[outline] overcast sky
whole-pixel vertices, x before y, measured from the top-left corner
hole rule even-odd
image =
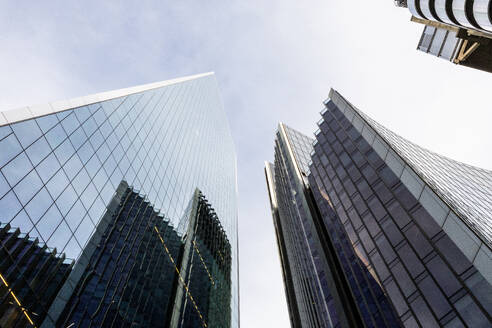
[[[266,1],[140,1],[126,4],[122,1],[30,1],[0,1],[0,110],[68,98],[209,71],[215,71],[235,140],[238,156],[241,310],[241,327],[288,327],[288,318],[280,268],[263,172],[263,160],[273,160],[273,141],[277,122],[282,121],[308,135],[315,131],[322,104],[332,86],[360,109],[387,127],[417,144],[458,160],[488,169],[492,169],[492,112],[491,108],[492,74],[457,66],[415,50],[423,27],[409,21],[410,15],[406,9],[394,7],[392,0],[366,1],[331,0],[319,1],[270,0]]]

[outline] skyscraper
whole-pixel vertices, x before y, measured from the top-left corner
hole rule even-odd
[[[400,7],[407,7],[412,15],[412,21],[425,25],[418,47],[419,50],[450,61],[456,64],[492,72],[492,1],[485,0],[396,0],[395,4]]]
[[[340,301],[338,316],[351,311],[365,327],[382,325],[382,319],[388,326],[423,327],[489,327],[492,322],[492,271],[491,239],[492,235],[492,172],[454,161],[419,147],[385,128],[358,110],[335,91],[331,89],[313,145],[309,165],[302,168],[303,194],[310,206],[296,209],[300,214],[312,219],[314,240],[319,240],[321,244],[312,246],[310,252],[325,259],[327,270],[332,272],[334,284],[328,285],[328,293],[322,284],[313,287],[333,296],[335,302]],[[291,224],[283,213],[285,205],[279,201],[279,192],[285,185],[279,178],[278,165],[282,165],[275,155],[275,173],[270,165],[266,166],[272,209],[280,215],[273,218],[284,226]],[[293,268],[290,245],[280,243],[282,266]],[[294,289],[296,297],[299,290],[285,278],[287,290]],[[299,228],[301,221],[293,221],[291,229]],[[275,223],[277,235],[284,233]],[[298,190],[288,189],[291,195],[297,195]],[[357,321],[349,321],[349,326],[357,326]],[[295,305],[304,306],[294,298]],[[302,321],[301,326],[313,326]],[[303,270],[313,270],[305,265]]]
[[[0,113],[0,208],[1,236],[16,245],[34,245],[16,262],[20,247],[1,248],[10,266],[26,274],[24,281],[7,266],[1,264],[2,284],[0,288],[2,300],[10,303],[10,310],[0,306],[0,317],[23,326],[86,325],[91,324],[148,326],[157,321],[172,327],[203,326],[238,327],[238,265],[237,250],[236,161],[234,147],[214,75],[209,73],[114,91],[38,106],[27,107]],[[51,270],[60,277],[47,288],[55,292],[51,301],[39,303],[41,290],[27,274],[43,271],[40,259],[33,262],[27,254],[41,254],[35,258],[52,258],[50,263],[61,263]]]

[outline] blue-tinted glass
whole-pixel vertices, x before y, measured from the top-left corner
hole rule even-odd
[[[5,125],[7,126],[1,126],[0,129],[0,140],[2,139],[11,133],[12,133],[12,131],[9,125]]]
[[[77,227],[82,219],[86,214],[86,210],[80,201],[79,199],[73,206],[65,217],[65,219],[67,223],[70,227],[74,227],[74,229]]]
[[[103,163],[105,162],[110,154],[110,150],[106,144],[102,144],[102,145],[98,150],[96,153],[100,161]]]
[[[68,185],[69,181],[64,172],[64,171],[60,169],[50,180],[46,185],[47,188],[53,198],[54,199],[59,198],[58,197],[66,187]]]
[[[106,119],[106,116],[102,108],[99,108],[93,115],[93,117],[95,121],[98,126],[101,126]]]
[[[49,145],[44,137],[42,137],[39,139],[28,148],[27,147],[26,152],[33,164],[35,166],[51,152],[51,149]]]
[[[95,178],[94,177],[97,173],[99,169],[102,166],[97,156],[93,156],[86,164],[86,168],[91,178]]]
[[[55,173],[60,167],[60,166],[57,159],[56,158],[53,153],[52,153],[39,164],[36,168],[36,170],[45,184]]]
[[[11,186],[16,184],[34,168],[25,154],[26,153],[22,153],[19,155],[5,166],[2,169],[3,174],[8,181]]]
[[[24,210],[21,210],[14,218],[10,223],[11,227],[15,228],[19,228],[21,232],[25,233],[29,233],[33,226],[33,224],[29,218]]]
[[[67,242],[66,256],[77,259],[83,246],[94,231],[94,223],[100,219],[122,179],[126,179],[129,184],[150,197],[149,201],[177,226],[195,189],[199,186],[207,196],[228,233],[232,247],[232,327],[237,320],[237,293],[235,181],[235,160],[234,149],[223,110],[213,78],[204,78],[164,88],[167,96],[161,98],[162,92],[151,91],[126,97],[127,101],[122,105],[123,98],[95,104],[32,120],[25,125],[37,123],[38,127],[26,132],[21,132],[21,125],[16,126],[23,143],[28,143],[43,131],[45,135],[29,147],[25,154],[21,155],[21,145],[13,135],[2,137],[9,132],[10,127],[0,129],[0,169],[4,172],[3,165],[19,155],[19,160],[30,159],[36,170],[24,180],[35,178],[36,171],[46,185],[35,195],[41,181],[32,182],[28,193],[24,191],[24,181],[15,189],[24,203],[33,193],[34,196],[15,220],[25,220],[26,224],[21,226],[29,231],[31,219],[36,225],[30,233],[30,237],[40,237],[44,242],[55,231],[47,245],[61,251]],[[0,200],[0,222],[11,220],[22,209],[13,192],[8,193],[8,186],[0,174],[0,194],[7,192],[6,196]],[[6,171],[6,176],[13,181],[18,177]],[[72,237],[69,229],[77,232],[77,238]],[[31,170],[16,175],[21,178]],[[125,116],[125,126],[119,123]],[[67,139],[66,131],[70,136],[71,146]],[[107,122],[107,114],[111,114],[111,119]],[[58,197],[54,205],[52,197]],[[84,122],[83,128],[77,126]]]
[[[17,199],[13,191],[10,191],[10,192],[6,194],[0,199],[0,203],[1,215],[0,222],[5,223],[5,222],[9,222],[19,211],[21,209],[21,205]]]
[[[87,139],[87,137],[82,127],[77,128],[74,133],[69,137],[71,141],[73,146],[78,150]]]
[[[65,246],[68,242],[72,235],[72,233],[67,225],[63,220],[59,225],[56,230],[53,234],[48,242],[51,244],[58,245],[64,245],[62,246],[63,248],[59,251],[63,251]]]
[[[36,223],[43,215],[50,206],[53,201],[48,192],[45,188],[42,188],[31,201],[27,204],[25,208],[32,221]]]
[[[74,234],[78,242],[81,246],[85,245],[89,238],[88,238],[91,234],[94,229],[94,225],[89,217],[90,216],[86,216],[80,223],[77,227],[77,229]]]
[[[69,241],[64,250],[64,252],[69,259],[76,259],[77,257],[81,252],[81,248],[74,237],[72,237]]]
[[[69,135],[77,129],[77,128],[80,124],[79,122],[73,113],[69,115],[62,121],[61,120],[61,124],[65,130],[65,132]]]
[[[90,137],[96,130],[97,129],[97,125],[92,117],[85,122],[84,123],[82,126],[86,134],[86,135]]]
[[[58,118],[60,121],[64,119],[66,117],[72,112],[70,111],[67,110],[59,112],[56,114]]]
[[[10,186],[9,186],[2,173],[0,173],[0,198],[8,191],[10,190]]]
[[[102,190],[108,179],[108,178],[104,170],[102,169],[100,169],[98,173],[96,175],[93,180],[93,182],[97,190],[100,191]]]
[[[73,179],[78,173],[82,167],[82,163],[77,155],[74,155],[67,161],[63,167],[64,170],[69,180],[73,180]]]
[[[10,125],[24,149],[26,148],[43,134],[34,120],[28,120],[18,123]]]
[[[43,132],[45,133],[49,130],[54,126],[59,123],[58,119],[55,114],[51,114],[53,115],[49,115],[37,118],[36,121],[40,127]]]
[[[69,185],[66,189],[65,188],[56,201],[57,205],[62,214],[65,215],[70,209],[75,202],[77,198],[77,195],[72,187]]]
[[[70,140],[66,139],[54,152],[60,163],[63,166],[66,161],[75,153],[75,150],[72,145]]]
[[[81,195],[84,190],[89,183],[90,181],[89,177],[85,169],[82,169],[77,175],[72,182],[72,185],[75,189],[78,195]]]
[[[5,164],[22,151],[22,149],[14,134],[12,134],[0,141],[0,167],[4,166]]]
[[[48,142],[53,149],[57,147],[59,145],[65,140],[67,136],[63,129],[61,125],[57,125],[45,135]]]
[[[62,220],[62,216],[55,205],[52,205],[47,211],[38,223],[36,223],[36,227],[41,236],[46,243],[48,240]]]
[[[84,107],[81,107],[74,109],[74,112],[78,119],[82,124],[90,115],[90,113],[87,106],[82,106]]]
[[[105,211],[106,207],[99,197],[95,200],[95,201],[92,206],[89,210],[88,212],[94,223],[97,223]]]
[[[85,189],[80,198],[84,206],[88,209],[89,209],[97,196],[97,191],[92,183],[90,183],[86,189]]]
[[[93,151],[91,144],[88,141],[84,143],[77,152],[83,164],[84,163],[85,164],[91,157],[94,153],[94,149]]]
[[[42,186],[42,181],[38,176],[35,170],[33,170],[18,183],[14,189],[17,196],[22,203],[25,204],[39,191]]]
[[[98,149],[104,141],[102,134],[97,130],[97,132],[96,130],[92,136],[91,135],[90,141],[94,149]]]

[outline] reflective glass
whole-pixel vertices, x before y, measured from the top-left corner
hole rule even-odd
[[[59,123],[58,119],[56,116],[56,114],[53,114],[49,115],[37,118],[35,120],[40,127],[44,134],[45,133],[48,131],[57,124]]]
[[[3,174],[8,181],[11,186],[13,186],[16,184],[25,176],[31,171],[33,167],[25,153],[22,153],[19,155],[6,165],[2,169]]]
[[[35,121],[31,120],[27,120],[22,122],[10,125],[19,140],[23,147],[23,148],[27,148],[30,144],[40,137],[42,133]]]
[[[6,194],[0,200],[1,222],[9,222],[25,205],[25,213],[16,217],[15,222],[28,218],[36,224],[30,236],[37,237],[77,260],[83,246],[93,233],[95,226],[122,180],[149,197],[149,201],[177,226],[181,220],[186,220],[185,210],[197,187],[201,190],[215,210],[226,232],[232,247],[232,326],[238,326],[237,216],[236,207],[236,167],[234,146],[214,76],[206,76],[78,108],[72,109],[0,128],[0,194]],[[15,190],[21,202],[10,188],[23,179],[22,183]],[[31,142],[35,142],[23,153],[21,144],[26,148]],[[42,187],[36,173],[46,186]],[[30,223],[21,225],[29,228]]]
[[[15,134],[12,134],[7,137],[1,140],[0,143],[0,167],[4,166],[5,164],[11,160],[18,154],[22,151],[21,145],[19,143],[16,138]]]
[[[26,203],[39,191],[43,184],[41,180],[38,176],[36,171],[34,170],[28,174],[15,186],[14,190],[16,194],[20,201],[24,204]]]
[[[35,166],[51,152],[51,149],[49,145],[44,137],[41,137],[28,148],[27,147],[26,152],[28,156],[31,161]]]

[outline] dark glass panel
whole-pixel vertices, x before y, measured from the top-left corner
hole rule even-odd
[[[423,235],[416,225],[413,224],[404,232],[411,245],[413,246],[420,258],[423,258],[432,251],[432,247],[425,237]]]
[[[426,304],[423,300],[420,296],[416,299],[410,304],[422,326],[427,328],[428,327],[430,328],[439,327],[439,325]]]
[[[417,200],[415,198],[403,184],[400,184],[396,189],[394,192],[397,199],[398,199],[405,209],[409,210],[417,204]]]
[[[459,290],[462,286],[453,273],[440,257],[441,256],[436,256],[429,261],[426,265],[429,270],[434,278],[448,297],[452,295]]]
[[[406,302],[396,284],[393,280],[390,281],[386,283],[385,284],[385,288],[392,302],[396,309],[396,310],[400,316],[406,312],[408,310],[408,306]]]
[[[422,264],[418,258],[415,253],[410,247],[409,245],[405,243],[402,247],[400,247],[397,251],[400,256],[402,260],[402,262],[410,273],[412,277],[415,277],[424,271],[424,268]]]
[[[390,217],[382,223],[382,228],[385,232],[392,245],[395,246],[400,243],[403,239],[403,237],[400,231],[396,225],[394,223]]]
[[[435,243],[440,252],[444,255],[445,259],[449,262],[452,268],[459,274],[463,273],[466,270],[471,266],[470,262],[465,256],[451,240],[447,235],[445,235]]]
[[[433,280],[430,276],[426,276],[423,280],[418,283],[420,289],[425,298],[430,305],[432,309],[439,319],[441,318],[451,310],[451,307],[447,300]]]
[[[415,292],[416,288],[414,283],[401,263],[399,260],[396,264],[391,267],[391,271],[392,271],[395,278],[402,291],[406,298],[407,297],[411,295],[411,294]]]
[[[490,322],[484,314],[468,294],[461,299],[454,303],[456,307],[466,324],[470,327],[490,327]]]

